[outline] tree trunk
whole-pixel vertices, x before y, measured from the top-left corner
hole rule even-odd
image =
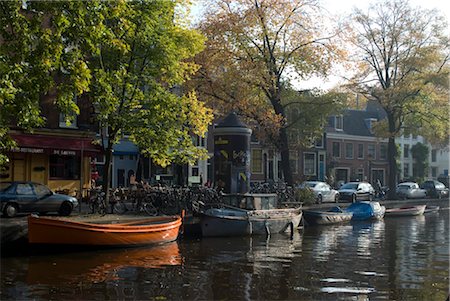
[[[289,144],[287,134],[287,130],[283,125],[280,129],[280,132],[278,142],[276,146],[281,155],[281,166],[283,173],[284,177],[284,181],[289,185],[293,185],[293,181],[292,172],[290,165],[290,161]],[[279,92],[274,92],[270,100],[275,112],[280,115],[284,118],[286,118],[284,107],[281,105],[281,101],[280,97]],[[276,90],[279,91],[279,89]]]
[[[289,147],[286,127],[285,129],[284,127],[280,129],[280,141],[278,147],[279,150],[281,155],[281,165],[283,172],[285,182],[289,185],[293,185],[293,181],[292,172],[290,164],[290,158]]]
[[[106,208],[109,208],[109,204],[110,204],[109,200],[110,196],[109,194],[110,188],[112,165],[112,156],[113,146],[110,139],[108,139],[108,145],[106,150],[105,151],[105,165],[104,176],[103,187],[103,191],[105,194],[105,202]]]
[[[395,124],[394,119],[392,115],[388,113],[389,134],[388,145],[388,186],[389,188],[388,197],[393,200],[396,196],[396,191],[395,193],[397,182],[397,150],[395,140]]]

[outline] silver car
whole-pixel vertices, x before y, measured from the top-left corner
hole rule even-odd
[[[336,202],[336,204],[339,200],[339,193],[338,191],[331,188],[331,186],[324,182],[318,181],[304,181],[300,186],[300,188],[308,188],[312,190],[314,194],[316,199],[316,203],[329,202]]]
[[[396,193],[399,198],[411,198],[409,199],[416,198],[425,198],[427,194],[427,192],[425,189],[421,189],[417,183],[413,182],[405,182],[397,185],[396,189]]]
[[[0,185],[0,209],[4,216],[13,217],[20,213],[33,213],[35,212],[43,214],[49,212],[56,212],[60,215],[66,216],[70,215],[74,208],[78,206],[78,202],[76,198],[67,195],[54,193],[45,185],[32,182],[2,182]]]

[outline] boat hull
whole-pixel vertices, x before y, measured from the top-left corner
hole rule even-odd
[[[28,216],[28,242],[34,244],[82,245],[99,246],[124,246],[141,245],[158,244],[173,241],[177,239],[181,223],[181,217],[156,217],[148,219],[119,224],[98,224],[78,222],[60,219]]]
[[[227,236],[263,235],[286,232],[291,227],[298,227],[302,216],[302,211],[299,209],[283,209],[261,210],[255,210],[251,211],[227,209],[209,209],[201,216],[201,222],[202,236],[206,237]]]
[[[418,205],[420,206],[416,206],[406,207],[396,208],[386,209],[386,211],[385,215],[388,216],[413,216],[420,215],[424,214],[426,206],[427,205]]]
[[[309,226],[310,225],[321,225],[334,224],[348,222],[352,219],[352,213],[338,212],[331,212],[315,211],[311,211],[307,210],[303,212],[303,217]]]

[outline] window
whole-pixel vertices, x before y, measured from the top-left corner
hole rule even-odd
[[[364,177],[364,170],[362,168],[358,168],[360,169],[357,169],[356,176],[356,180],[362,181]]]
[[[363,159],[364,157],[364,144],[358,144],[358,159]]]
[[[252,150],[251,165],[251,169],[252,173],[257,173],[261,174],[263,172],[262,163],[263,158],[261,149],[254,149]]]
[[[298,161],[298,156],[296,152],[290,152],[289,158],[291,159],[289,160],[290,164],[291,170],[293,174],[297,174],[298,168],[297,169]]]
[[[80,157],[71,156],[49,155],[49,175],[50,179],[79,179]]]
[[[205,145],[205,137],[202,137],[198,135],[193,135],[192,137],[192,141],[195,146],[200,147],[204,147]]]
[[[434,179],[437,175],[437,167],[431,167],[431,175]]]
[[[337,115],[339,116],[335,116],[335,129],[339,131],[342,131],[343,129],[343,116],[341,115]]]
[[[385,160],[387,159],[387,145],[385,144],[381,144],[380,147],[380,159]]]
[[[314,153],[304,153],[304,175],[316,175],[316,163],[315,165],[316,158],[316,154]]]
[[[402,176],[406,177],[409,177],[409,165],[408,163],[404,163],[404,168],[403,173],[404,175]]]
[[[49,194],[51,193],[49,189],[49,188],[44,185],[40,184],[36,184],[34,187],[34,188],[36,195],[40,196],[44,196]]]
[[[346,143],[346,150],[345,157],[348,159],[353,159],[353,143]]]
[[[316,139],[315,142],[315,147],[318,148],[323,148],[324,146],[324,139],[323,134],[322,136]]]
[[[409,144],[404,144],[403,153],[403,157],[405,158],[409,158]]]
[[[33,195],[33,191],[31,185],[29,184],[18,184],[16,188],[16,194],[23,195]]]
[[[432,149],[431,154],[431,160],[432,162],[436,162],[437,155],[437,151],[436,149]]]
[[[332,153],[333,157],[335,157],[339,158],[340,156],[340,143],[338,142],[333,142],[332,145]]]
[[[376,159],[376,151],[375,144],[368,144],[368,157],[370,157],[372,159]]]

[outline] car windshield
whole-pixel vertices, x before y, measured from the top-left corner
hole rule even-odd
[[[315,187],[317,183],[311,182],[305,182],[301,185],[304,187],[308,187],[313,188]]]
[[[0,190],[1,192],[5,191],[10,187],[11,187],[12,184],[11,183],[3,182],[4,183],[0,182]]]
[[[342,189],[357,189],[358,185],[357,183],[346,183],[348,184],[344,184],[341,188]]]
[[[402,184],[397,186],[399,187],[397,188],[402,189],[410,189],[408,188],[413,187],[407,184],[405,185],[406,184]]]

